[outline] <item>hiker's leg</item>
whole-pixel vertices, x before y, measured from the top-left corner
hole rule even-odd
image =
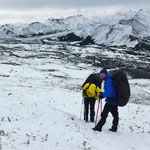
[[[90,99],[86,98],[84,100],[84,119],[87,123],[88,120],[88,116],[89,108],[89,100]]]
[[[96,102],[95,98],[94,98],[90,100],[90,121],[93,122],[94,122],[95,112],[95,100]]]
[[[111,111],[112,117],[113,115],[113,120],[112,125],[113,123],[112,128],[113,129],[117,131],[118,127],[119,117],[118,110],[118,106],[113,106],[112,110]]]
[[[102,131],[101,130],[106,121],[106,119],[108,115],[109,112],[111,111],[112,105],[106,103],[104,107],[103,111],[101,115],[101,118],[96,127],[96,130]]]

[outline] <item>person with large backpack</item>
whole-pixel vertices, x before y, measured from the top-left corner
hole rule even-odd
[[[100,121],[98,123],[94,129],[93,127],[93,130],[102,132],[102,128],[105,123],[109,112],[111,112],[111,113],[113,117],[113,124],[111,128],[109,130],[113,132],[117,132],[119,119],[118,109],[118,105],[116,90],[111,74],[110,76],[105,68],[100,71],[100,78],[105,82],[104,85],[104,92],[102,94],[100,98],[106,98],[106,103],[104,107],[103,112],[102,112]]]
[[[82,86],[82,95],[84,99],[84,119],[87,123],[88,121],[89,107],[90,105],[90,121],[93,122],[94,122],[95,112],[95,103],[96,99],[98,99],[101,92],[101,88],[100,90],[102,81],[99,77],[99,74],[91,74],[86,80]]]

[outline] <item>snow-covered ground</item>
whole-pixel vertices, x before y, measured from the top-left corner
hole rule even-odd
[[[59,58],[54,50],[54,49],[59,47],[56,45],[46,47],[45,45],[41,46],[37,45],[23,45],[4,45],[8,47],[0,54],[0,93],[1,97],[0,104],[0,149],[5,150],[70,150],[70,149],[77,150],[110,150],[149,150],[150,144],[150,105],[150,80],[138,79],[130,80],[132,96],[131,97],[131,102],[142,103],[142,105],[138,104],[130,103],[125,107],[119,108],[120,120],[118,133],[112,133],[107,130],[111,127],[112,118],[110,114],[105,125],[101,133],[93,131],[94,123],[85,123],[80,117],[81,104],[82,100],[81,93],[81,85],[87,76],[92,72],[99,71],[91,67],[86,68],[86,64],[74,65]],[[48,56],[51,54],[50,58],[44,56]]]

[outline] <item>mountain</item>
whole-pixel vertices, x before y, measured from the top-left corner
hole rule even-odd
[[[7,24],[3,25],[0,27],[0,38],[5,38],[16,37],[17,35],[16,31],[15,26]]]
[[[52,31],[57,31],[55,32],[64,31],[68,29],[68,28],[66,24],[64,23],[64,19],[57,19],[51,18],[47,20],[46,19],[45,24],[50,27]]]
[[[20,41],[22,37],[27,38],[31,37],[38,41],[40,41],[36,39],[54,39],[58,41],[63,39],[64,42],[73,41],[73,39],[79,39],[79,42],[86,41],[83,43],[89,44],[86,40],[87,38],[93,40],[91,42],[99,45],[114,46],[123,46],[135,48],[141,42],[147,45],[149,43],[144,40],[149,41],[150,33],[150,15],[149,17],[150,11],[147,9],[141,9],[137,11],[129,11],[122,13],[118,13],[112,16],[98,17],[88,18],[82,15],[71,16],[64,18],[51,18],[42,23],[40,22],[34,22],[30,24],[22,25],[10,24],[0,26],[0,39],[7,38],[15,39],[20,37]]]
[[[75,15],[77,16],[72,16],[65,18],[57,19],[51,18],[45,21],[45,24],[49,26],[52,30],[52,31],[56,32],[63,31],[78,30],[81,30],[79,29],[83,30],[85,26],[85,25],[90,24],[90,21],[88,19],[81,15]]]
[[[132,27],[133,33],[133,34],[137,36],[142,37],[150,36],[150,15],[149,17],[150,12],[147,11],[149,10],[140,9],[132,18],[128,20],[129,19],[125,20],[120,20],[119,22],[120,24]]]
[[[131,47],[134,47],[137,43],[137,41],[131,41],[129,37],[129,35],[132,35],[132,28],[128,26],[117,24],[115,25],[103,24],[101,25],[95,29],[94,33],[92,35],[93,40],[94,38],[95,43],[101,44],[109,46],[111,45],[112,46],[118,45],[117,46],[127,45]]]
[[[45,34],[51,32],[52,32],[51,28],[48,26],[39,22],[34,22],[32,23],[21,29],[21,30],[20,34],[23,35],[32,35]]]

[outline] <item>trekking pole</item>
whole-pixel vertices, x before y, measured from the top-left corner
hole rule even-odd
[[[80,114],[80,121],[81,119],[82,113],[82,109],[84,101],[84,99],[83,97],[82,102]]]
[[[102,112],[102,98],[101,100],[101,114]]]
[[[100,102],[100,98],[98,101],[98,105],[96,117],[95,124],[95,128],[93,129],[96,129],[97,120],[98,116],[99,108]]]

